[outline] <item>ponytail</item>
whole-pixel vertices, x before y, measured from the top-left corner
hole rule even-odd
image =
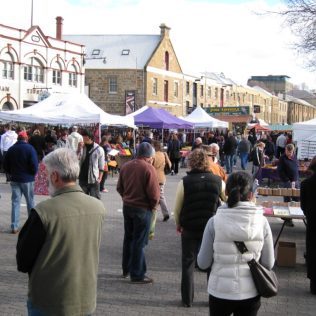
[[[233,208],[238,202],[243,201],[248,201],[249,193],[252,192],[253,182],[252,176],[246,172],[242,171],[238,171],[240,172],[235,172],[231,174],[228,178],[226,186],[227,196],[228,194],[227,204],[229,208]]]

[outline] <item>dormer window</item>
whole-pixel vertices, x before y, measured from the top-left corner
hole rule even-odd
[[[130,49],[123,49],[122,51],[122,55],[129,55],[130,53]]]
[[[101,51],[99,50],[101,49],[93,49],[92,54],[90,55],[95,56],[99,56]]]

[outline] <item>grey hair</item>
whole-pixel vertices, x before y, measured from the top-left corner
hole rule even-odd
[[[66,148],[59,148],[50,153],[44,157],[43,162],[49,171],[56,171],[64,182],[71,182],[76,181],[79,175],[80,168],[79,163],[77,156],[73,150]]]
[[[212,143],[211,145],[210,143],[210,147],[213,151],[213,149],[217,151],[218,153],[219,149],[220,149],[218,144],[216,143]]]

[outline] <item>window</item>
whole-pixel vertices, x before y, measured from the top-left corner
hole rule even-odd
[[[165,65],[165,70],[169,70],[169,54],[166,50],[165,55],[165,61],[164,59]]]
[[[190,82],[186,81],[186,95],[189,95],[190,93]]]
[[[179,83],[178,82],[174,82],[174,97],[178,97]]]
[[[211,99],[212,93],[211,87],[208,87],[207,90],[208,97],[210,97]]]
[[[78,81],[77,74],[77,69],[74,64],[72,65],[71,66],[69,70],[70,71],[68,75],[68,82],[69,86],[73,87],[77,87],[77,79]]]
[[[218,88],[215,88],[215,93],[214,98],[217,99],[218,97]]]
[[[44,81],[44,70],[43,66],[40,61],[36,58],[32,57],[31,59],[30,57],[30,64],[24,66],[24,80],[29,81],[35,82],[39,82],[43,83]]]
[[[110,77],[109,80],[109,93],[115,94],[116,92],[117,94],[117,88],[118,90],[117,83],[117,78],[115,77]]]
[[[200,87],[200,97],[203,97],[204,95],[204,87],[202,84]]]
[[[2,78],[7,79],[14,79],[14,68],[12,55],[10,53],[6,53],[5,52],[4,59],[1,64],[2,68]]]
[[[62,77],[61,74],[62,74],[61,70],[61,66],[59,62],[55,62],[54,68],[52,74],[52,80],[53,84],[60,85],[61,85],[62,81]]]
[[[123,49],[122,51],[122,55],[129,55],[130,54],[130,50],[128,49]]]
[[[54,84],[61,85],[61,71],[59,70],[55,70],[54,68],[53,72],[52,81]]]
[[[100,55],[100,49],[93,49],[93,50],[91,54],[92,56],[96,56]]]
[[[157,95],[158,87],[157,88],[158,82],[157,78],[153,78],[152,89],[152,93],[153,95]]]
[[[168,102],[168,98],[169,90],[168,82],[166,79],[164,82],[164,101],[167,102]]]

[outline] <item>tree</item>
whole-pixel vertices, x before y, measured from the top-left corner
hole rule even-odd
[[[297,36],[298,40],[295,44],[298,51],[306,56],[306,66],[312,70],[316,70],[316,1],[306,0],[285,0],[287,7],[284,11],[277,12],[284,17],[287,25],[289,25],[293,33]]]

